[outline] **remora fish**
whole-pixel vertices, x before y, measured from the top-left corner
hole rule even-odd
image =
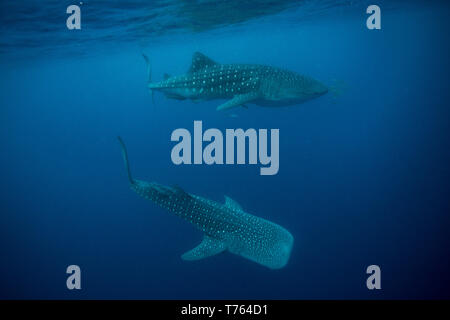
[[[226,196],[224,204],[220,203],[187,193],[178,187],[169,187],[153,182],[146,182],[132,178],[126,148],[122,139],[118,137],[121,145],[124,160],[131,188],[137,193],[143,197],[154,202],[164,208],[194,225],[204,233],[204,238],[198,246],[182,255],[183,260],[199,260],[226,251],[233,253],[272,269],[279,269],[286,265],[289,259],[293,244],[293,236],[284,228],[274,223],[245,212],[237,202]]]
[[[248,103],[270,107],[278,107],[299,104],[328,93],[328,88],[320,82],[309,77],[293,72],[270,66],[251,64],[219,64],[197,51],[192,58],[192,65],[187,73],[179,76],[170,76],[166,74],[162,82],[151,82],[151,69],[148,57],[144,55],[148,65],[148,72],[149,76],[148,87],[153,95],[153,90],[161,91],[169,98],[181,100],[188,99],[200,101],[219,99],[227,99],[228,101],[218,106],[216,110],[224,110],[244,105]]]

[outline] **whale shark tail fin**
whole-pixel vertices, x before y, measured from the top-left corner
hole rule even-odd
[[[129,181],[131,184],[135,184],[135,180],[132,177],[130,168],[129,163],[127,151],[125,144],[120,136],[117,137],[121,146],[125,167],[126,168]]]
[[[203,239],[201,243],[197,246],[191,250],[183,254],[181,257],[184,260],[191,261],[203,259],[220,253],[226,250],[226,243],[218,239],[213,238],[205,234]]]
[[[152,67],[150,61],[150,60],[147,55],[143,54],[142,54],[147,66],[148,84],[151,84],[152,82]],[[152,97],[152,102],[154,105],[154,91],[150,88],[148,89],[150,90]]]

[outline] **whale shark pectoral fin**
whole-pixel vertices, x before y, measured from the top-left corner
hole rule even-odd
[[[205,235],[201,243],[197,246],[191,250],[185,253],[181,257],[182,259],[190,261],[203,259],[220,253],[226,250],[226,246],[224,242],[218,239],[213,238],[207,235]]]
[[[259,93],[255,92],[249,92],[251,93],[241,94],[235,95],[232,99],[218,106],[216,110],[221,111],[221,110],[225,110],[240,106],[251,101],[255,100],[259,97]]]
[[[195,72],[202,69],[216,65],[217,63],[208,57],[203,54],[199,52],[195,52],[192,57],[192,63],[188,72],[190,73]]]
[[[184,100],[187,98],[183,96],[178,94],[169,93],[165,93],[165,96],[168,98],[178,100]]]
[[[236,202],[236,201],[225,195],[225,206],[226,206],[234,210],[239,211],[243,211],[243,210],[239,203]]]

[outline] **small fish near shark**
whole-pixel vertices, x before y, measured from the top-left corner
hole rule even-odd
[[[203,241],[196,247],[182,255],[183,260],[198,260],[227,251],[255,262],[271,269],[280,269],[286,265],[290,257],[294,239],[290,232],[277,224],[245,212],[237,202],[225,195],[225,203],[220,203],[198,196],[190,194],[178,187],[171,187],[152,182],[141,181],[133,178],[131,174],[126,147],[122,139],[118,137],[121,147],[129,182],[132,190],[146,199],[150,200],[194,225],[204,233]]]
[[[193,54],[191,66],[187,73],[177,76],[171,76],[166,74],[163,81],[157,82],[151,82],[151,66],[147,56],[143,54],[148,66],[148,87],[151,92],[158,91],[162,92],[169,98],[181,100],[190,99],[194,101],[203,101],[219,99],[226,99],[226,102],[218,106],[216,110],[225,110],[241,106],[246,108],[248,104],[270,107],[278,107],[298,104],[325,95],[329,90],[326,86],[313,78],[290,71],[270,66],[251,64],[220,64],[199,52]]]

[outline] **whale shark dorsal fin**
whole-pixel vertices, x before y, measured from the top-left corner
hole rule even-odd
[[[170,78],[172,76],[166,73],[165,72],[163,77],[165,81],[166,80]]]
[[[192,261],[193,260],[198,260],[202,259],[218,254],[222,252],[227,248],[224,242],[218,239],[213,238],[207,235],[205,235],[201,243],[197,246],[191,250],[183,254],[181,257],[184,260]]]
[[[195,52],[193,55],[192,59],[192,63],[189,70],[190,73],[195,72],[202,69],[216,65],[217,63],[208,57],[203,54],[199,52]]]
[[[243,210],[239,203],[236,202],[236,201],[225,195],[225,206],[226,206],[234,210],[239,211],[243,211]]]

